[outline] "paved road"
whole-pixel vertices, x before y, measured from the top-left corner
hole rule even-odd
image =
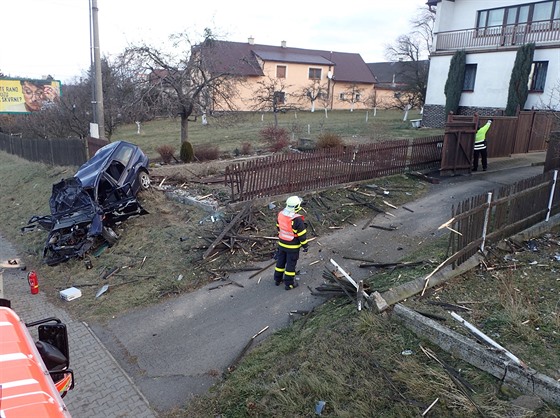
[[[22,271],[14,270],[4,273],[5,291],[13,300],[15,309],[25,321],[32,321],[42,317],[56,315],[69,324],[73,368],[76,373],[77,389],[66,398],[70,410],[78,417],[104,416],[111,417],[123,416],[146,417],[155,416],[148,404],[156,411],[168,411],[183,404],[195,394],[205,392],[232,363],[250,338],[265,327],[270,327],[256,339],[256,343],[289,324],[292,310],[307,310],[323,302],[322,298],[311,296],[307,286],[313,287],[322,282],[322,274],[332,258],[357,280],[369,276],[369,270],[357,268],[358,262],[344,259],[343,255],[386,261],[393,261],[404,256],[428,236],[447,233],[436,228],[451,217],[451,206],[471,196],[542,173],[543,165],[531,165],[544,162],[544,152],[511,158],[490,160],[489,171],[473,175],[442,178],[440,184],[430,185],[429,195],[406,205],[414,212],[401,209],[392,211],[395,217],[379,216],[375,224],[398,224],[401,235],[396,240],[394,233],[360,226],[350,227],[330,237],[320,237],[299,261],[301,287],[288,292],[272,284],[272,268],[253,278],[246,272],[229,275],[243,287],[231,285],[211,290],[209,286],[153,306],[129,312],[113,319],[105,326],[91,323],[91,328],[68,317],[66,313],[50,305],[43,294],[31,295]],[[12,247],[0,244],[0,261],[15,257]]]

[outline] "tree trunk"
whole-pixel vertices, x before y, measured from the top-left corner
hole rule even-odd
[[[180,131],[181,139],[181,143],[189,141],[188,140],[188,116],[183,113],[181,113],[181,133]]]

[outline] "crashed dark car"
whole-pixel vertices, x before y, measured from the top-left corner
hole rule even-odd
[[[103,243],[113,245],[118,238],[113,228],[130,217],[148,213],[140,204],[137,198],[139,191],[150,188],[149,159],[138,146],[124,141],[117,141],[104,146],[89,160],[81,166],[73,177],[67,178],[53,185],[50,206],[51,215],[32,217],[23,230],[31,229],[38,225],[49,231],[43,254],[45,263],[52,266],[76,257],[81,258],[92,248]]]

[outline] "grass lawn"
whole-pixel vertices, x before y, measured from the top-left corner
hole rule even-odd
[[[303,111],[282,113],[278,114],[278,125],[287,130],[292,142],[296,143],[299,138],[315,139],[323,132],[333,133],[341,136],[345,142],[354,141],[379,141],[400,138],[426,137],[443,133],[443,129],[413,128],[410,120],[422,117],[416,110],[409,112],[407,121],[403,121],[404,112],[393,110],[378,110],[375,117],[372,111],[357,110],[353,112],[345,111],[330,111],[326,119],[324,111]],[[254,151],[265,149],[266,144],[259,134],[261,129],[274,124],[274,115],[270,113],[244,113],[233,115],[222,115],[208,119],[209,125],[203,126],[200,119],[189,123],[188,138],[195,148],[203,144],[217,146],[221,154],[229,154],[242,149],[244,143],[250,143]],[[142,124],[139,133],[136,124],[120,126],[111,140],[126,140],[138,145],[153,159],[158,157],[157,146],[170,145],[178,151],[180,147],[180,120],[176,118],[156,120]]]

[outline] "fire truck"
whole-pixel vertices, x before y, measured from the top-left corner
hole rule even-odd
[[[66,326],[57,318],[51,317],[30,323],[24,323],[12,309],[8,300],[0,298],[0,418],[41,417],[67,417],[71,416],[63,400],[68,391],[74,388],[74,373],[69,367],[69,350]],[[34,341],[29,330],[37,326],[38,341]]]

